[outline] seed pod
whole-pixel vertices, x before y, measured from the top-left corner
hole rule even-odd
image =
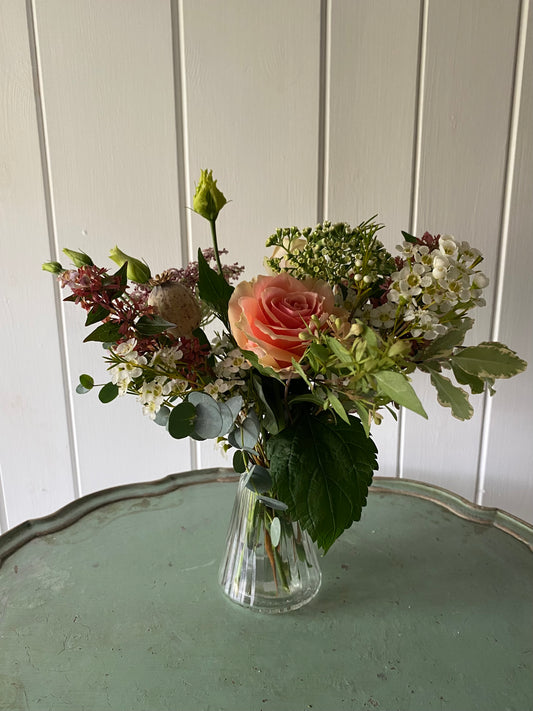
[[[193,330],[199,326],[201,319],[201,309],[190,290],[178,282],[168,281],[154,285],[147,302],[162,317],[176,326],[167,330],[176,337],[191,338]]]

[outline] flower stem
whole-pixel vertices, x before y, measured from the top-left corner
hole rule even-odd
[[[215,255],[216,262],[220,273],[224,277],[221,263],[218,245],[217,239],[216,226],[216,221],[217,220],[213,219],[209,221],[211,229],[212,238]]]

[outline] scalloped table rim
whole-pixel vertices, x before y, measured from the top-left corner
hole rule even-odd
[[[101,490],[84,496],[66,505],[50,515],[29,520],[0,535],[0,568],[8,557],[31,540],[64,529],[102,506],[124,500],[158,496],[186,487],[204,483],[238,481],[239,477],[231,469],[211,468],[173,474],[154,481],[122,485]],[[533,526],[515,516],[497,508],[479,506],[458,495],[438,486],[411,479],[384,477],[375,477],[373,484],[369,490],[370,494],[393,494],[413,497],[431,501],[461,518],[496,528],[523,543],[533,552]]]

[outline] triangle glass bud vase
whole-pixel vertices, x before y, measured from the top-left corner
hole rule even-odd
[[[228,532],[225,551],[219,571],[219,581],[225,593],[233,602],[258,612],[269,613],[286,612],[297,609],[312,600],[318,592],[321,582],[318,548],[306,532],[301,529],[298,523],[293,521],[286,510],[279,508],[280,504],[246,487],[246,477],[242,476],[239,483]]]

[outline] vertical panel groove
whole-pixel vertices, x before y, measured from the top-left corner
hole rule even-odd
[[[34,96],[36,111],[36,120],[40,152],[41,170],[50,254],[52,260],[57,260],[58,250],[52,192],[52,186],[45,114],[41,93],[42,80],[39,61],[38,40],[35,23],[35,13],[34,0],[26,0],[26,10],[30,53],[32,69]],[[70,386],[71,376],[67,353],[66,325],[63,316],[59,286],[56,280],[54,286],[54,300],[61,365],[61,369],[67,425],[69,450],[74,497],[79,498],[82,492],[79,461],[72,392]]]
[[[318,157],[317,164],[318,168],[317,185],[317,223],[323,222],[328,212],[329,166],[329,130],[330,124],[329,120],[330,106],[330,69],[331,65],[330,58],[330,30],[331,26],[330,17],[331,8],[329,0],[321,0],[320,7],[320,39],[319,62],[319,96],[318,119]]]
[[[2,469],[0,465],[0,534],[8,530],[9,527],[7,511],[6,501],[3,483]]]
[[[184,26],[183,7],[182,0],[171,0],[172,44],[175,116],[176,140],[176,152],[178,187],[180,247],[181,262],[183,267],[192,260],[192,230],[190,218],[186,206],[190,200],[190,175],[188,139],[187,104],[186,88]],[[198,469],[199,455],[199,444],[189,438],[189,452],[191,469]]]
[[[499,336],[503,298],[503,292],[509,236],[509,225],[515,165],[520,107],[523,79],[529,6],[529,0],[521,0],[520,9],[520,15],[518,23],[512,98],[510,112],[509,131],[500,227],[500,236],[495,283],[495,295],[491,323],[490,340],[498,340]],[[490,424],[492,409],[492,399],[485,390],[483,405],[483,417],[482,421],[475,495],[476,504],[482,504],[483,500],[490,433]]]
[[[412,169],[411,180],[411,199],[409,221],[410,234],[415,235],[417,230],[418,207],[421,161],[421,153],[425,81],[425,75],[427,52],[428,8],[428,0],[420,0],[418,61],[416,87],[416,102],[414,119]],[[397,468],[396,476],[400,478],[404,476],[405,414],[402,407],[399,412],[398,423]]]

